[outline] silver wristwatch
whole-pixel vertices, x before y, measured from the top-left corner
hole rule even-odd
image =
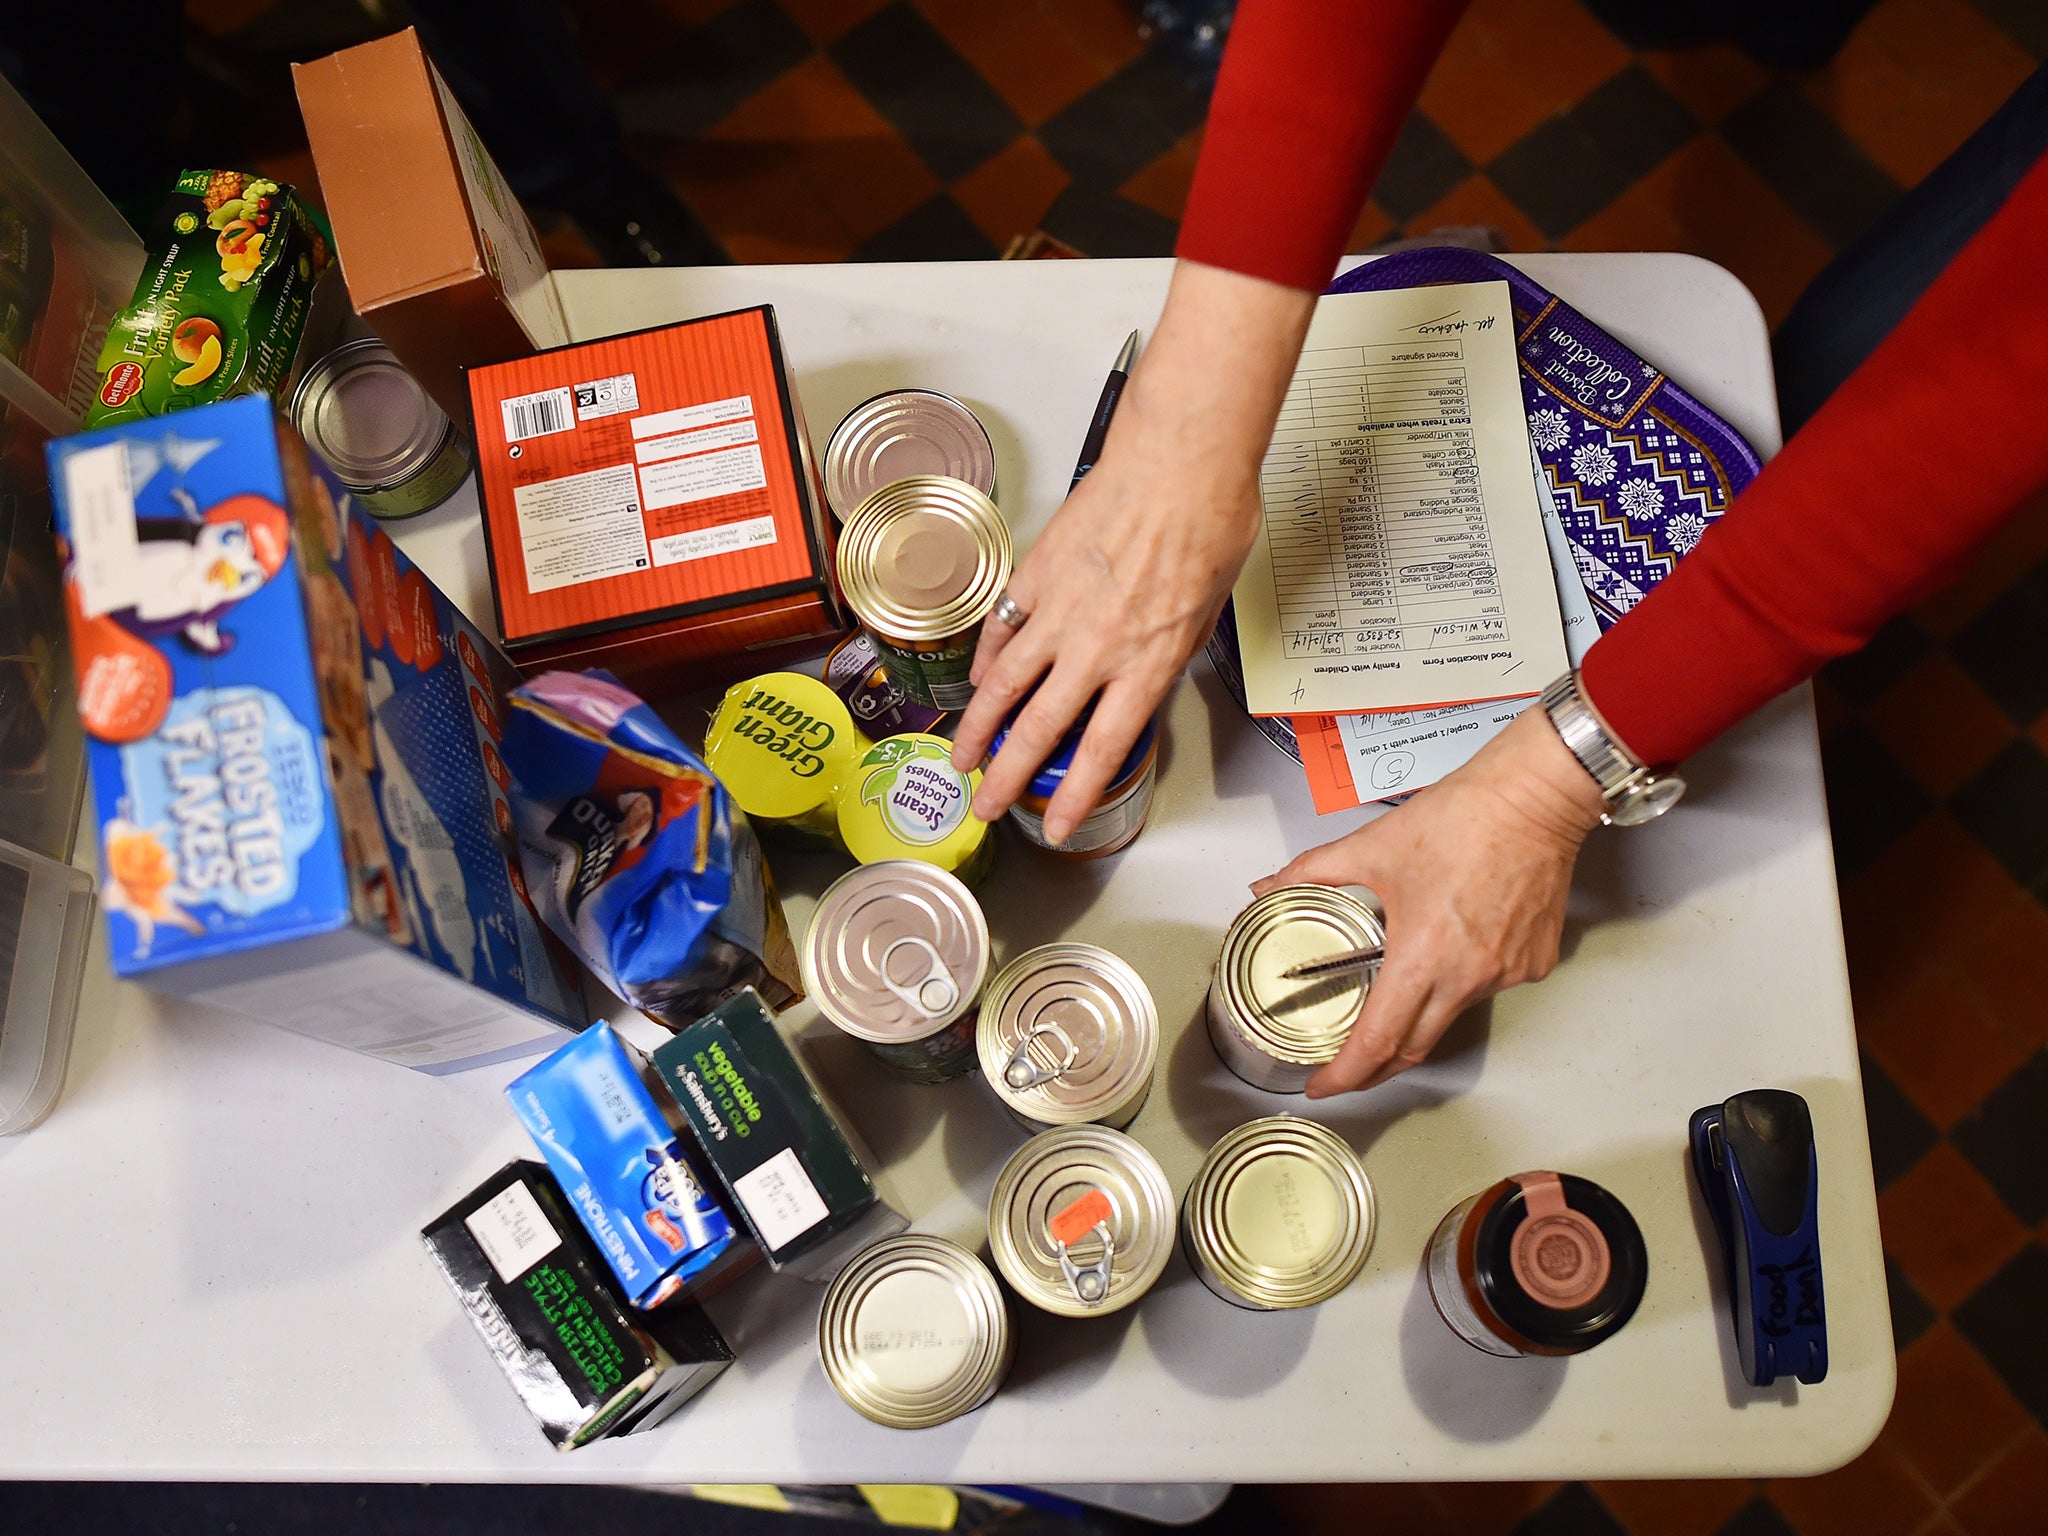
[[[1658,773],[1645,766],[1614,741],[1580,692],[1578,674],[1574,669],[1557,678],[1541,695],[1541,703],[1563,742],[1598,786],[1605,803],[1602,822],[1610,825],[1637,826],[1661,816],[1680,800],[1688,786],[1677,773]]]

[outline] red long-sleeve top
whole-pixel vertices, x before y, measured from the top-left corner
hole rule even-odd
[[[2048,481],[2048,159],[2043,159],[1887,338],[1661,583],[1588,652],[1581,673],[1586,695],[1639,758],[1658,764],[1683,758],[1830,659],[1860,648],[1886,619],[1942,586],[2028,493]],[[1180,256],[1315,292],[1327,285],[1355,215],[1463,4],[1458,0],[1245,0],[1236,14],[1177,248]]]

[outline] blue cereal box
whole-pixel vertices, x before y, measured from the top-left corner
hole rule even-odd
[[[505,1091],[514,1110],[544,1156],[566,1196],[633,1304],[652,1307],[726,1272],[728,1254],[737,1262],[743,1237],[688,1161],[683,1142],[643,1081],[637,1063],[609,1025],[600,1022],[515,1080]]]
[[[446,1072],[545,1048],[584,1019],[574,970],[534,915],[519,872],[499,736],[511,665],[416,569],[261,397],[251,396],[86,433],[48,447],[81,718],[87,732],[109,953],[116,974],[425,1071]]]

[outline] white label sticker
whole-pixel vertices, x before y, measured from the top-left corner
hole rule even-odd
[[[479,1244],[502,1281],[509,1285],[562,1243],[560,1235],[549,1222],[526,1184],[514,1183],[465,1219],[465,1226]]]
[[[646,507],[657,508],[686,504],[764,488],[767,482],[760,449],[756,444],[645,466],[640,472]]]
[[[703,429],[639,441],[634,445],[638,463],[647,464],[687,455],[754,442],[757,438],[756,422],[750,419]]]
[[[501,406],[505,440],[509,443],[573,430],[577,420],[571,392],[565,387],[504,399]]]
[[[593,420],[638,410],[637,380],[635,374],[628,373],[578,384],[573,387],[578,420]]]
[[[664,566],[774,544],[778,538],[773,516],[763,516],[680,534],[666,536],[650,541],[649,547],[655,566]]]
[[[514,488],[514,499],[529,593],[535,594],[649,567],[649,556],[633,467],[616,465]]]
[[[73,556],[71,574],[85,617],[91,618],[135,604],[139,565],[135,510],[124,443],[116,442],[67,454],[64,461],[67,510]]]
[[[755,1231],[771,1250],[781,1249],[827,1217],[829,1211],[802,1166],[793,1147],[788,1148],[733,1182],[733,1189]]]
[[[743,395],[652,414],[635,420],[631,424],[632,435],[637,439],[653,437],[698,428],[751,416],[754,412],[751,395]]]

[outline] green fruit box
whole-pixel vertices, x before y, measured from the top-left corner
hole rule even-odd
[[[315,277],[327,264],[328,243],[290,187],[236,171],[183,171],[149,236],[144,271],[129,305],[111,323],[97,363],[99,385],[84,422],[88,428],[158,417],[241,393],[282,394],[304,330]]]

